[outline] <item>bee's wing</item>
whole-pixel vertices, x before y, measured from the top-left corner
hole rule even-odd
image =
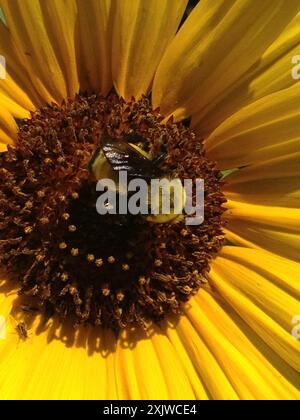
[[[133,147],[125,141],[117,139],[113,139],[109,137],[105,137],[102,148],[106,158],[109,162],[115,171],[127,171],[130,176],[138,177],[147,179],[155,176],[156,172],[155,167],[152,162],[140,153]]]

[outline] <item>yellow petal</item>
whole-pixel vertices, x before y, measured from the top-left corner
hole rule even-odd
[[[202,0],[191,14],[167,50],[158,68],[153,87],[153,101],[154,107],[160,106],[162,113],[166,116],[174,114],[177,120],[196,114],[199,119],[202,115],[225,95],[227,89],[238,81],[255,63],[294,17],[300,8],[299,0],[292,0],[286,8],[286,0],[266,0],[262,2],[258,0],[214,0]]]
[[[300,349],[299,344],[292,335],[293,324],[292,321],[295,315],[299,314],[300,307],[299,302],[295,300],[285,292],[270,282],[262,275],[254,271],[246,265],[220,256],[215,260],[211,271],[209,275],[210,282],[216,289],[250,327],[284,360],[291,366],[298,371],[300,370]],[[245,261],[247,265],[246,257]]]
[[[49,321],[46,326],[41,319],[31,319],[29,315],[24,314],[16,315],[12,307],[18,308],[15,292],[7,294],[0,293],[0,314],[6,317],[6,340],[0,340],[0,399],[98,399],[114,398],[112,383],[115,376],[112,369],[113,355],[115,348],[115,338],[113,334],[108,332],[102,332],[93,328],[80,328],[76,333],[72,325],[61,327],[54,321]],[[28,329],[28,337],[26,341],[20,340],[15,328],[20,320],[25,321]]]
[[[269,161],[251,165],[251,166],[244,168],[231,175],[226,178],[226,183],[224,187],[224,192],[228,200],[236,202],[241,202],[260,205],[269,206],[270,210],[273,206],[285,208],[299,208],[300,196],[300,155],[295,149],[293,154],[269,160]]]
[[[16,118],[22,119],[27,118],[30,116],[30,112],[19,105],[12,99],[9,97],[5,95],[0,92],[0,101],[1,107],[3,107],[4,108]],[[14,123],[13,126],[15,127]]]
[[[156,352],[157,357],[160,363],[161,369],[164,375],[164,378],[168,389],[169,399],[174,400],[180,400],[178,399],[186,400],[195,399],[195,395],[192,388],[179,357],[177,348],[172,345],[166,336],[166,331],[164,330],[160,331],[156,328],[151,339]]]
[[[0,102],[1,105],[0,108],[0,133],[2,132],[2,135],[0,134],[0,143],[7,144],[8,144],[12,143],[14,139],[16,139],[18,128],[13,116],[4,105],[3,102]],[[0,101],[1,101],[1,95],[0,97]]]
[[[6,76],[5,82],[0,83],[0,96],[4,100],[0,99],[1,103],[5,104],[8,108],[16,118],[24,118],[28,117],[30,111],[34,111],[36,108],[31,100],[32,92],[29,88],[29,95],[24,91],[20,87],[13,79],[8,73]]]
[[[169,339],[173,346],[176,350],[185,370],[187,377],[188,377],[197,400],[208,400],[210,397],[206,385],[204,381],[198,373],[196,366],[190,356],[192,354],[188,350],[184,344],[184,341],[180,337],[178,332],[176,328],[177,322],[175,321],[173,325],[166,329],[166,333]]]
[[[29,77],[28,70],[21,59],[16,45],[12,37],[10,32],[4,23],[0,20],[0,55],[5,56],[6,66],[6,79],[0,81],[0,91],[2,92],[12,99],[26,110],[34,110],[36,105],[37,106],[42,103],[40,95],[37,92]]]
[[[118,348],[114,357],[116,358],[115,371],[116,379],[118,386],[118,399],[181,399],[186,400],[191,399],[195,399],[195,394],[183,366],[178,353],[178,349],[172,345],[167,336],[165,330],[161,330],[157,327],[154,327],[149,336],[143,336],[138,330],[135,334],[124,331],[118,343]],[[155,371],[157,378],[154,378],[153,371]]]
[[[192,124],[195,131],[203,138],[207,137],[227,118],[238,110],[254,102],[263,97],[289,87],[299,82],[291,76],[291,58],[299,53],[300,37],[300,12],[297,15],[282,33],[268,49],[263,54],[259,60],[235,83],[227,89],[226,93],[218,102],[217,98],[212,106],[193,116]]]
[[[40,1],[41,8],[46,29],[54,52],[64,76],[66,87],[68,97],[74,97],[79,90],[79,83],[77,69],[75,46],[75,35],[77,20],[77,9],[75,0],[62,1],[60,0],[51,0],[51,2],[47,1]]]
[[[300,209],[271,206],[257,205],[234,201],[228,201],[226,205],[228,209],[225,216],[228,221],[226,229],[241,238],[237,243],[256,248],[268,250],[284,257],[299,261],[300,249],[300,242],[299,238],[300,226]]]
[[[184,346],[202,382],[204,383],[210,398],[218,400],[224,399],[225,400],[234,400],[238,399],[238,396],[226,374],[220,365],[218,360],[211,351],[209,347],[198,330],[194,327],[186,316],[182,316],[179,321],[176,330],[180,339]]]
[[[276,157],[290,154],[299,151],[300,145],[300,112],[299,108],[300,96],[300,90],[297,85],[265,97],[242,109],[226,120],[208,138],[205,143],[208,157],[218,162],[218,168],[223,169],[234,168],[255,163],[259,163]]]
[[[216,325],[216,318],[209,318],[210,312],[206,312],[204,306],[192,304],[190,309],[187,313],[187,315],[196,329],[200,336],[205,342],[216,359],[223,371],[227,376],[232,385],[235,389],[240,398],[247,399],[262,398],[266,398],[267,388],[267,383],[247,358],[230,342],[220,327],[220,322]],[[265,395],[262,394],[265,389]],[[222,319],[217,319],[219,321]]]
[[[7,150],[7,144],[8,144],[12,142],[12,140],[0,127],[0,153],[8,151]]]
[[[195,393],[176,347],[171,342],[164,331],[157,327],[148,335],[138,330],[134,333],[130,331],[123,331],[118,341],[112,331],[98,329],[94,327],[82,327],[75,331],[71,324],[66,323],[62,326],[54,319],[48,320],[47,325],[39,315],[35,318],[30,314],[20,311],[17,295],[12,286],[7,283],[0,283],[0,313],[6,320],[6,340],[0,340],[0,399],[134,399],[195,399]],[[29,338],[25,341],[20,340],[15,328],[21,320],[26,323]]]
[[[221,252],[221,256],[225,258],[236,262],[249,268],[254,272],[280,288],[296,299],[300,299],[300,283],[294,280],[298,278],[300,269],[298,264],[294,262],[263,250],[259,250],[239,247],[235,247],[225,246]]]
[[[134,344],[131,350],[133,353],[133,367],[136,374],[139,389],[142,399],[168,399],[170,394],[168,388],[160,363],[160,360],[156,352],[152,341],[146,338],[143,338]]]
[[[4,11],[5,17],[9,30],[18,49],[18,53],[28,72],[29,77],[46,102],[56,101],[60,102],[68,96],[68,89],[66,77],[61,66],[60,58],[59,56],[60,52],[55,50],[55,46],[52,41],[55,34],[48,34],[46,23],[44,14],[39,0],[1,0],[0,5]],[[55,44],[63,41],[59,40]]]
[[[252,301],[286,330],[291,332],[291,321],[294,315],[296,315],[300,309],[300,304],[297,298],[300,294],[300,284],[294,280],[300,276],[300,268],[297,264],[262,251],[236,247],[225,247],[217,261],[217,266],[222,264],[223,272],[226,273],[231,270],[232,274],[231,278],[226,279],[230,285],[236,287]],[[295,289],[295,296],[292,295],[289,290],[284,290],[286,286]],[[275,272],[274,262],[278,264],[279,272]],[[239,278],[238,284],[234,279]]]
[[[299,233],[297,233],[286,231],[284,232],[273,227],[261,225],[252,222],[248,220],[247,222],[236,219],[231,220],[227,229],[224,229],[227,239],[233,244],[251,248],[266,250],[280,256],[297,261],[299,261]]]
[[[134,357],[134,353],[130,344],[124,344],[126,341],[126,332],[122,332],[122,339],[118,341],[116,353],[114,357],[115,361],[115,374],[117,385],[119,392],[119,398],[128,399],[138,400],[142,399],[138,379],[138,373],[135,368]]]
[[[77,0],[78,14],[78,26],[76,35],[77,39],[76,45],[77,47],[77,60],[81,91],[99,92],[106,96],[112,87],[111,64],[111,43],[112,21],[112,13],[111,0],[90,0],[87,8],[86,0]]]
[[[235,383],[241,398],[247,398],[247,394],[252,394],[254,398],[294,399],[299,395],[298,389],[300,381],[299,375],[269,348],[247,325],[220,297],[208,290],[199,293],[196,298],[197,306],[209,319],[209,323],[213,323],[218,329],[216,340],[214,340],[214,328],[207,337],[210,348],[214,350],[215,355],[219,354],[219,360],[225,371],[233,384]],[[230,345],[233,345],[240,357],[247,358],[246,366],[236,369],[236,365],[234,354],[230,350]],[[216,345],[219,339],[221,343],[220,347],[225,350],[221,354]],[[243,382],[242,386],[236,383],[240,380],[234,376],[236,375],[241,378]],[[200,313],[195,312],[191,317],[199,317]],[[250,379],[254,377],[258,378],[257,382]],[[245,379],[243,373],[247,375]]]
[[[132,96],[139,98],[148,91],[158,64],[166,48],[174,36],[182,18],[187,2],[186,0],[153,0],[149,1],[139,0],[123,0],[114,2],[114,20],[113,27],[112,58],[112,70],[113,80],[118,94],[126,99],[131,99]]]

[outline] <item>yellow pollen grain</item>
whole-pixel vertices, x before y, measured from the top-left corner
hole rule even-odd
[[[79,255],[79,249],[77,248],[72,248],[71,251],[71,255],[75,257]]]
[[[124,297],[124,293],[120,291],[120,292],[117,293],[116,297],[119,302],[123,301],[125,296]]]
[[[33,207],[33,205],[32,201],[27,201],[25,205],[25,208],[30,209],[34,208]]]
[[[140,276],[139,279],[139,284],[141,285],[145,285],[147,281],[145,277],[144,276]]]
[[[44,217],[40,219],[40,223],[43,225],[49,224],[49,219],[46,217]]]
[[[67,273],[63,273],[61,276],[61,280],[64,282],[66,282],[69,278],[68,274]]]
[[[114,264],[116,260],[113,256],[109,256],[111,257],[108,257],[108,261],[110,264]]]
[[[76,232],[77,228],[75,225],[70,225],[68,228],[69,232],[73,232],[72,233]]]
[[[38,191],[37,194],[39,198],[44,198],[45,196],[45,192],[43,191]]]
[[[158,259],[156,259],[154,263],[155,267],[159,268],[159,266],[160,268],[163,264],[162,260]]]
[[[116,317],[119,318],[121,317],[123,310],[122,312],[122,308],[116,308],[115,313]]]
[[[58,157],[57,161],[60,165],[61,164],[65,162],[65,158],[61,156],[59,157]]]
[[[103,260],[101,259],[97,259],[95,262],[96,266],[99,268],[103,266]]]
[[[130,266],[127,264],[123,264],[122,266],[122,270],[125,271],[129,271],[130,270]]]
[[[39,254],[39,255],[36,256],[36,260],[39,262],[42,262],[44,260],[44,256]]]
[[[52,160],[50,158],[46,158],[45,160],[44,158],[44,162],[46,165],[50,165],[52,162]]]
[[[73,192],[72,194],[72,198],[75,200],[77,200],[79,198],[79,194],[77,192]]]
[[[110,290],[108,288],[104,288],[103,290],[102,288],[102,294],[106,297],[110,295]]]
[[[181,232],[180,231],[182,237],[185,237],[189,235],[189,233],[187,229],[182,229]]]
[[[88,254],[87,256],[87,260],[90,264],[91,263],[95,261],[95,256],[92,254]]]
[[[24,233],[27,234],[31,234],[33,232],[33,228],[30,226],[28,226],[24,228]]]
[[[62,218],[67,221],[68,219],[69,221],[70,215],[68,213],[63,213]]]
[[[59,244],[59,248],[62,250],[66,249],[67,248],[67,244],[64,242],[63,242]]]
[[[65,202],[66,201],[66,197],[64,195],[60,195],[59,198],[59,199],[61,202]]]

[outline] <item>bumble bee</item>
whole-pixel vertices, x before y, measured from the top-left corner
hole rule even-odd
[[[98,180],[105,178],[113,179],[118,185],[118,172],[123,171],[127,172],[128,179],[143,179],[149,184],[151,180],[171,177],[161,167],[166,154],[164,151],[160,153],[155,157],[151,159],[148,153],[134,143],[142,144],[148,140],[138,135],[126,135],[123,139],[113,138],[106,133],[101,142],[101,146],[96,149],[89,163],[88,168],[90,172]],[[146,218],[149,222],[158,223],[164,223],[172,221],[179,216],[173,212],[175,206],[172,202],[170,214],[164,214],[160,213],[155,215],[150,215]],[[184,197],[184,191],[182,188],[182,197]],[[159,203],[160,198],[156,197]],[[120,190],[117,193],[122,194]],[[150,195],[148,202],[149,206]]]
[[[148,182],[154,178],[160,178],[163,176],[163,172],[159,165],[163,159],[164,153],[159,154],[158,156],[151,160],[146,152],[134,145],[133,143],[147,141],[143,137],[130,135],[122,139],[115,139],[106,134],[102,141],[102,145],[96,149],[89,163],[88,167],[91,173],[98,179],[102,178],[112,172],[126,171],[129,178],[138,178],[146,180]]]

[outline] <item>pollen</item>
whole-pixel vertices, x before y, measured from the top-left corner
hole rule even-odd
[[[49,158],[48,158],[44,159],[45,166],[46,165],[51,165],[53,163],[51,159]]]
[[[159,268],[160,267],[163,265],[163,262],[159,259],[155,260],[154,263],[155,267]]]
[[[73,192],[72,195],[71,195],[74,200],[78,200],[79,198],[79,194],[77,192]]]
[[[43,217],[40,219],[40,223],[43,225],[46,225],[50,223],[48,222],[50,222],[48,217]]]
[[[61,280],[64,282],[66,282],[69,278],[68,274],[67,273],[63,273],[61,276]]]
[[[88,256],[87,254],[87,260],[90,264],[91,263],[95,261],[95,256],[93,254],[89,254]]]
[[[101,326],[117,332],[121,329],[134,326],[144,328],[152,322],[156,323],[172,315],[180,316],[183,305],[203,287],[211,262],[224,244],[223,218],[225,198],[221,190],[221,176],[214,163],[206,158],[201,139],[185,124],[165,120],[158,110],[152,110],[150,99],[146,97],[126,103],[114,94],[107,96],[81,94],[60,104],[50,104],[34,112],[28,120],[20,121],[18,135],[14,145],[7,145],[7,151],[0,154],[0,269],[5,269],[11,277],[12,290],[17,282],[19,294],[35,299],[35,307],[47,317],[55,313],[61,323],[86,324]],[[205,186],[205,220],[201,226],[186,226],[184,214],[173,223],[149,223],[143,215],[99,215],[96,210],[96,203],[100,193],[96,191],[96,181],[87,169],[96,149],[101,148],[104,132],[109,132],[110,137],[124,140],[128,134],[145,140],[139,146],[145,155],[154,156],[164,155],[161,165],[162,171],[180,179],[203,179]]]
[[[101,259],[97,259],[95,262],[96,266],[99,268],[103,266],[103,260]]]
[[[144,286],[147,282],[146,278],[144,276],[140,276],[138,282],[139,280],[139,284],[142,286]]]
[[[74,258],[75,257],[79,255],[79,249],[77,248],[72,248],[71,250],[71,254]]]
[[[180,236],[187,237],[189,235],[189,231],[186,229],[182,229],[180,233],[182,235]]]
[[[28,209],[32,209],[33,207],[33,202],[31,201],[27,201],[25,204],[25,208]]]
[[[116,260],[114,256],[109,256],[107,260],[109,264],[114,264]]]
[[[59,199],[61,202],[65,202],[66,200],[66,196],[65,195],[61,195],[60,194]]]
[[[123,292],[121,291],[117,293],[116,297],[119,302],[122,302],[123,301],[125,296]]]
[[[33,232],[33,228],[30,226],[28,226],[24,228],[24,233],[27,235],[31,234]]]
[[[77,228],[75,225],[70,225],[68,228],[69,232],[73,232],[72,233],[76,232]]]
[[[44,198],[45,196],[45,192],[43,191],[39,191],[38,190],[37,195],[39,198]]]
[[[106,297],[108,297],[110,294],[110,289],[106,287],[102,289],[102,294]]]

